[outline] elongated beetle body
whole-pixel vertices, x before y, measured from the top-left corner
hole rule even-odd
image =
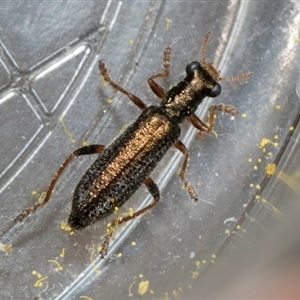
[[[202,132],[207,133],[213,129],[214,113],[217,110],[233,115],[238,113],[237,109],[223,104],[213,106],[209,108],[208,120],[205,124],[194,113],[205,97],[217,97],[221,92],[221,87],[218,82],[224,80],[242,80],[250,77],[251,73],[244,74],[238,77],[230,78],[219,78],[219,73],[211,63],[207,63],[205,58],[206,47],[210,34],[208,31],[204,39],[202,47],[202,64],[195,61],[188,63],[186,67],[186,77],[167,92],[153,80],[168,76],[170,64],[171,49],[167,46],[164,53],[164,71],[149,77],[148,83],[153,92],[162,100],[160,105],[147,107],[142,100],[125,90],[110,79],[108,72],[103,62],[99,61],[99,69],[104,79],[114,88],[122,92],[137,106],[143,110],[142,114],[122,133],[107,147],[100,145],[92,145],[83,147],[73,152],[62,165],[54,177],[47,191],[44,201],[25,210],[14,219],[20,221],[29,214],[48,203],[55,184],[63,171],[74,157],[89,154],[100,154],[96,160],[83,176],[76,188],[73,196],[71,212],[68,221],[71,228],[76,229],[82,229],[98,220],[102,219],[113,212],[115,207],[120,207],[130,198],[144,182],[154,201],[144,208],[130,215],[116,219],[111,225],[111,230],[107,233],[100,252],[102,257],[106,255],[110,240],[117,225],[128,221],[140,215],[154,206],[159,200],[159,190],[156,184],[149,176],[170,147],[173,145],[184,154],[184,160],[179,173],[180,178],[185,188],[193,200],[197,200],[197,194],[185,177],[185,172],[189,155],[185,146],[179,139],[181,130],[180,123],[186,118],[194,126]]]

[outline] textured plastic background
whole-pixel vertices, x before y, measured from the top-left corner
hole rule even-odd
[[[141,297],[143,284],[149,281],[149,287],[143,298],[187,297],[190,290],[197,297],[208,297],[224,288],[216,278],[219,270],[233,274],[235,258],[255,249],[271,235],[290,236],[283,243],[279,238],[273,249],[299,240],[299,232],[282,229],[283,221],[297,220],[299,213],[299,170],[299,103],[300,90],[299,67],[300,58],[299,43],[300,5],[293,1],[130,1],[0,2],[0,237],[1,247],[11,245],[11,254],[0,253],[0,299],[121,299]],[[175,148],[171,149],[152,175],[161,190],[161,201],[151,212],[124,226],[120,226],[107,258],[101,261],[95,249],[102,244],[107,225],[115,215],[73,235],[61,228],[61,222],[67,220],[73,190],[81,176],[92,162],[94,157],[76,158],[61,177],[47,206],[17,225],[12,220],[17,214],[41,198],[58,168],[70,153],[84,144],[108,144],[124,126],[138,116],[139,110],[123,95],[114,91],[100,79],[97,60],[103,59],[111,72],[112,79],[148,104],[160,103],[147,85],[147,78],[162,69],[163,48],[169,44],[172,48],[171,74],[162,84],[166,89],[184,77],[185,65],[192,60],[199,60],[202,40],[208,30],[212,32],[207,51],[208,60],[213,62],[220,68],[222,76],[229,77],[252,71],[254,76],[245,83],[222,83],[222,94],[216,99],[206,99],[196,114],[205,120],[207,109],[212,103],[223,103],[237,107],[240,112],[235,118],[219,113],[215,127],[216,135],[211,133],[204,139],[197,138],[189,123],[185,121],[181,139],[188,147],[190,154],[187,177],[196,189],[200,199],[197,203],[193,203],[179,181],[178,172],[182,156]],[[125,213],[131,206],[135,211],[152,200],[143,186],[120,211]],[[279,173],[267,179],[264,169],[268,163],[277,163]],[[244,274],[256,261],[256,255],[246,265],[236,269]],[[264,138],[270,141],[264,146],[260,143]]]

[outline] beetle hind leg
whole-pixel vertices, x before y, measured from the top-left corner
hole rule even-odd
[[[153,197],[153,202],[147,206],[136,212],[131,215],[121,218],[123,217],[114,220],[111,225],[108,226],[108,232],[105,237],[105,239],[101,246],[100,254],[102,259],[107,253],[107,249],[108,251],[110,241],[115,231],[116,227],[120,224],[124,223],[133,219],[144,213],[149,210],[153,207],[158,203],[160,198],[159,191],[159,190],[155,182],[149,177],[145,179],[144,183],[146,186],[148,190]]]
[[[16,222],[20,222],[31,213],[33,213],[38,209],[44,206],[49,202],[52,192],[57,181],[63,172],[69,164],[75,157],[83,155],[95,154],[99,154],[100,153],[104,150],[105,146],[101,145],[88,145],[90,146],[85,146],[76,150],[68,156],[68,157],[60,167],[55,175],[52,180],[50,184],[46,193],[46,195],[43,201],[32,206],[24,210],[18,215],[15,217],[14,221]]]

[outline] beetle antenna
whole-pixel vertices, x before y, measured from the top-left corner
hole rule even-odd
[[[203,40],[201,50],[202,58],[202,62],[203,66],[207,65],[206,58],[206,50],[207,44],[209,40],[210,36],[211,33],[209,32],[207,32]]]

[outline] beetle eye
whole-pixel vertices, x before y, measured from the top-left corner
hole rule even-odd
[[[193,62],[188,63],[186,67],[186,73],[189,74],[195,70],[201,67],[200,63],[196,61],[191,61]]]
[[[220,95],[222,89],[220,84],[219,83],[215,83],[217,84],[210,90],[210,95],[208,96],[213,98],[216,97]]]

